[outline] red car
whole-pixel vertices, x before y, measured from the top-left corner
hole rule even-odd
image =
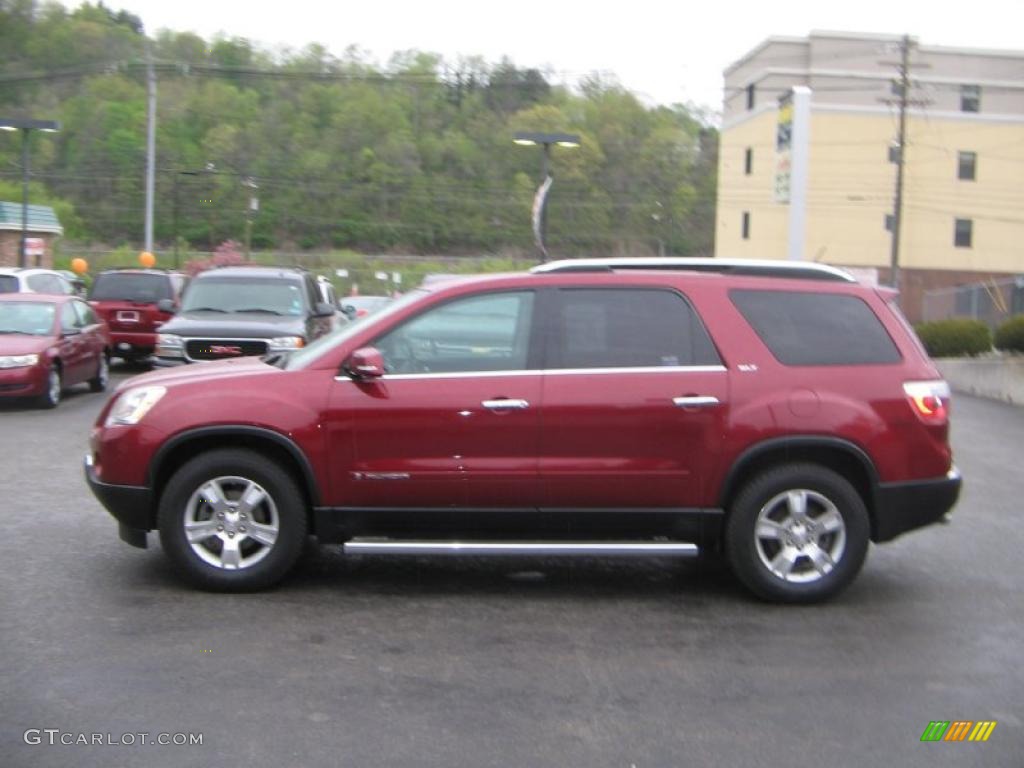
[[[34,397],[41,407],[54,408],[60,401],[63,390],[85,381],[94,393],[106,390],[109,377],[110,340],[106,327],[87,303],[77,297],[35,294],[5,294],[0,297],[0,397]]]
[[[109,326],[114,354],[128,362],[147,360],[155,352],[159,327],[173,317],[173,313],[162,310],[158,305],[163,300],[169,300],[175,309],[180,306],[180,298],[186,282],[185,275],[153,269],[116,269],[102,272],[96,277],[89,291],[89,303]]]
[[[148,374],[122,385],[96,421],[86,462],[87,482],[118,521],[123,540],[145,547],[146,531],[158,529],[164,549],[185,576],[203,589],[242,590],[266,587],[283,577],[297,560],[308,532],[360,554],[565,554],[691,556],[701,551],[725,554],[741,582],[764,599],[805,603],[835,595],[858,574],[870,544],[943,519],[958,498],[961,483],[948,442],[949,390],[898,311],[894,292],[859,284],[845,272],[813,264],[678,260],[591,260],[550,264],[526,274],[470,278],[412,291],[367,319],[315,342],[287,358],[237,359]]]

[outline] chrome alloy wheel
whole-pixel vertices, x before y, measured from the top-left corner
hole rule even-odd
[[[817,581],[830,573],[842,558],[846,545],[846,528],[843,518],[835,504],[822,494],[808,489],[792,489],[774,496],[760,509],[754,531],[756,551],[763,565],[776,577],[790,583],[809,583]]]
[[[239,570],[248,568],[260,562],[272,551],[280,531],[280,523],[277,506],[268,492],[254,481],[238,476],[222,476],[207,481],[192,494],[187,503],[183,517],[183,525],[186,539],[193,552],[209,565],[225,570]]]
[[[62,382],[60,373],[56,368],[51,368],[48,376],[47,391],[48,402],[54,405],[58,404],[61,398],[62,390]]]

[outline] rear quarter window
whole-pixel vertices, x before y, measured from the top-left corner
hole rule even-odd
[[[869,305],[860,298],[853,295],[789,291],[743,290],[735,289],[729,292],[732,302],[780,363],[792,366],[862,365],[898,363],[902,358],[899,350]]]
[[[9,275],[0,275],[0,293],[15,293],[19,291],[18,281],[16,277]]]

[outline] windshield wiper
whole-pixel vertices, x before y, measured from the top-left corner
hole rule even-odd
[[[227,313],[228,311],[220,308],[210,307],[200,307],[196,308],[188,308],[183,310],[183,312],[208,311],[223,313]]]
[[[275,310],[264,308],[245,308],[243,309],[237,309],[233,311],[236,313],[242,313],[246,312],[253,313],[263,313],[277,315],[282,317],[284,313]]]
[[[37,334],[21,330],[13,329],[0,329],[0,334],[8,334],[31,335],[37,335]]]

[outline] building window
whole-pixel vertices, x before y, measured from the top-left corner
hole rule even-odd
[[[750,238],[750,214],[747,210],[742,213],[742,231],[741,229],[742,238],[746,240]]]
[[[980,107],[981,87],[977,85],[961,85],[961,106],[960,108],[962,112],[971,112],[976,113],[980,111]]]
[[[977,153],[962,151],[958,153],[958,179],[972,181],[976,180]]]
[[[752,110],[755,105],[755,84],[752,83],[747,86],[746,91],[746,106],[747,110]]]
[[[968,248],[972,248],[973,220],[969,219],[958,219],[955,219],[955,226],[954,243],[955,247]]]
[[[753,152],[752,148],[745,148],[744,165],[744,171],[745,175],[752,175],[753,156]]]

